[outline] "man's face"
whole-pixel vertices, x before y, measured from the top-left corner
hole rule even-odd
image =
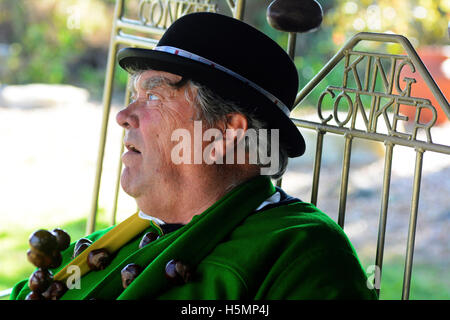
[[[171,141],[172,132],[179,128],[184,128],[192,132],[195,109],[186,98],[184,86],[178,89],[169,85],[180,82],[181,77],[170,73],[150,70],[140,74],[135,82],[131,103],[117,114],[116,120],[125,130],[124,142],[126,150],[122,157],[124,168],[121,178],[121,185],[125,192],[136,199],[138,206],[142,208],[140,204],[148,197],[164,196],[164,193],[169,191],[164,186],[175,185],[180,176],[182,168],[171,161],[171,151],[176,142]]]

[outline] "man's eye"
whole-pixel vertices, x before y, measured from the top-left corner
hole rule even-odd
[[[149,93],[148,95],[147,93],[147,99],[150,101],[159,100],[159,97],[153,94]]]

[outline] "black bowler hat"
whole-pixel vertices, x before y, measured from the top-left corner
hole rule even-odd
[[[268,129],[279,129],[281,143],[288,151],[289,157],[301,156],[305,150],[305,142],[298,129],[289,117],[298,89],[298,75],[295,65],[285,51],[275,42],[267,36],[253,27],[239,20],[221,14],[202,12],[185,15],[178,19],[169,27],[153,50],[138,48],[124,48],[119,51],[118,56],[119,65],[127,71],[151,69],[173,73],[193,80],[206,86],[224,99],[231,100],[252,111],[268,123]]]

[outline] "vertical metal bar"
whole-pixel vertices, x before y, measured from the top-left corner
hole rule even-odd
[[[295,51],[296,43],[297,33],[293,32],[289,32],[288,37],[288,42],[287,51],[292,60],[294,60],[295,56]]]
[[[297,34],[294,32],[292,32],[288,34],[288,42],[287,51],[292,60],[294,60],[295,56],[296,37]],[[283,186],[282,185],[282,178],[280,178],[276,181],[276,185],[279,187]]]
[[[125,8],[124,4],[125,0],[117,0],[116,2],[116,6],[114,16],[117,19],[121,19],[124,13],[124,8]]]
[[[323,142],[324,134],[327,132],[318,129],[317,136],[316,146],[315,159],[314,165],[313,178],[311,196],[311,203],[317,206],[319,180],[321,164],[323,146]]]
[[[414,177],[413,186],[413,191],[411,203],[411,212],[409,224],[408,236],[406,252],[405,266],[403,284],[402,296],[402,300],[408,300],[409,298],[411,277],[412,273],[413,258],[415,237],[417,218],[421,179],[422,172],[423,156],[424,150],[420,148],[416,148],[416,156]]]
[[[346,208],[346,204],[348,185],[348,181],[350,165],[351,152],[352,142],[353,137],[349,134],[346,133],[344,136],[345,138],[345,144],[343,162],[340,195],[339,207],[338,216],[338,223],[341,228],[344,228],[345,212]]]
[[[125,130],[123,130],[122,133],[120,142],[121,148],[120,146],[120,151],[118,164],[118,168],[116,177],[116,181],[114,199],[112,212],[111,214],[110,225],[114,225],[115,224],[117,209],[118,199],[120,188],[120,180],[122,169],[122,162],[121,157],[124,151],[124,146],[123,141],[125,134]],[[124,104],[126,107],[129,103],[130,97],[131,92],[130,89],[130,77],[128,77],[128,80],[126,88]]]
[[[371,68],[372,60],[372,56],[367,56],[367,60],[366,67],[364,75],[364,91],[368,91],[369,89],[370,72]]]
[[[234,13],[233,11],[234,18],[241,20],[244,20],[244,15],[245,7],[246,3],[245,0],[238,0],[235,2]]]
[[[282,178],[279,178],[276,182],[276,186],[281,188],[282,184]]]
[[[109,115],[110,113],[111,98],[112,92],[112,87],[114,76],[115,61],[118,45],[115,40],[117,29],[117,22],[121,17],[123,13],[123,0],[118,0],[116,3],[114,18],[108,56],[106,75],[103,94],[103,110],[101,130],[97,159],[96,172],[92,197],[91,208],[90,215],[89,213],[86,229],[86,234],[92,233],[95,229],[96,218],[98,206],[98,201],[100,185],[106,139]]]
[[[120,153],[118,164],[116,177],[115,192],[114,196],[113,205],[110,221],[111,226],[115,224],[116,220],[117,209],[119,193],[120,189],[120,181],[122,169],[122,165],[121,156],[124,152],[124,148],[123,141],[125,133],[125,130],[122,131]]]
[[[383,261],[385,238],[388,206],[390,186],[392,166],[393,150],[394,145],[390,142],[385,142],[386,148],[384,168],[383,184],[381,204],[379,219],[377,246],[376,257],[375,265],[379,268],[378,279],[374,279],[374,285],[377,283],[379,284],[381,280],[382,267]],[[380,291],[380,287],[374,286],[379,297]]]
[[[115,43],[109,50],[108,65],[104,91],[103,104],[103,113],[99,145],[98,150],[96,172],[94,184],[94,190],[92,196],[91,209],[86,229],[86,233],[89,234],[95,230],[96,217],[98,206],[98,201],[100,186],[106,140],[108,123],[109,118],[112,89],[112,83],[114,75],[114,61],[112,57],[115,57],[117,50],[117,46]]]

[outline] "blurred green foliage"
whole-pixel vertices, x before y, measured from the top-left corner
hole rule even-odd
[[[110,32],[112,23],[111,19],[114,8],[114,0],[81,1],[69,0],[60,1],[50,0],[31,1],[1,0],[0,5],[0,43],[8,46],[4,58],[6,62],[0,69],[1,83],[12,84],[39,83],[63,83],[86,87],[95,98],[101,97],[108,50]],[[120,76],[119,86],[123,86],[126,81]]]

